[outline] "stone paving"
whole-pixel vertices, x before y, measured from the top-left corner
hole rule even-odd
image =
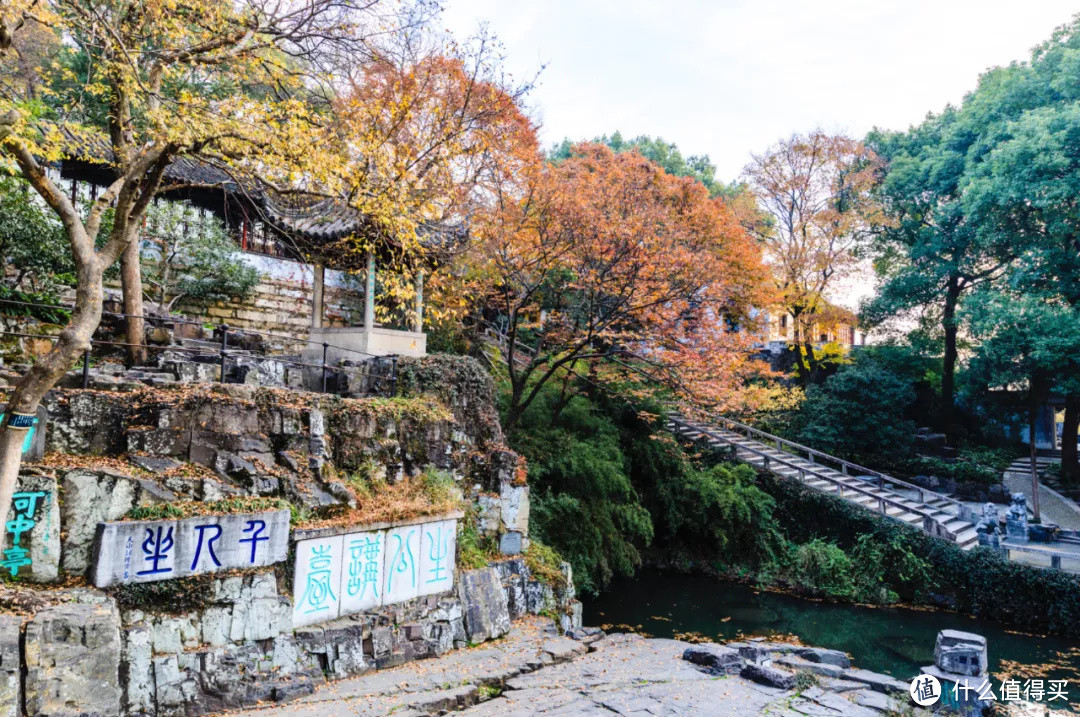
[[[1080,509],[1075,502],[1068,498],[1040,483],[1039,490],[1040,511],[1045,521],[1054,523],[1065,529],[1074,530],[1080,530]],[[1003,481],[1010,492],[1020,492],[1030,496],[1032,487],[1030,473],[1026,463],[1026,459],[1020,459],[1004,472]],[[1031,501],[1028,502],[1030,511]]]
[[[541,617],[519,621],[505,638],[477,647],[455,651],[437,660],[422,661],[329,684],[290,704],[257,709],[250,717],[364,717],[387,714],[417,716],[457,711],[477,717],[515,715],[746,715],[873,717],[905,708],[906,696],[892,696],[876,691],[872,684],[828,677],[824,669],[805,689],[786,690],[750,681],[736,675],[716,675],[681,658],[690,643],[622,634],[607,636],[588,644],[557,635],[553,624]]]

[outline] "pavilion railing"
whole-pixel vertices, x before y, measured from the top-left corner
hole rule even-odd
[[[333,372],[349,375],[353,373],[349,368],[329,364],[327,358],[330,350],[355,354],[366,360],[385,358],[390,359],[390,371],[386,373],[367,373],[364,378],[376,381],[384,392],[391,396],[396,395],[397,387],[397,356],[380,356],[355,349],[322,342],[322,357],[319,363],[306,362],[293,358],[245,349],[233,349],[228,346],[230,338],[237,339],[244,335],[284,340],[294,343],[305,341],[295,336],[231,327],[227,324],[214,324],[215,336],[220,332],[220,342],[216,351],[173,345],[163,346],[148,344],[139,344],[91,338],[82,360],[82,388],[88,388],[91,355],[93,346],[139,347],[147,351],[171,352],[204,357],[218,357],[220,369],[219,382],[227,382],[228,358],[254,354],[259,360],[279,363],[290,367],[309,368],[321,371],[320,389],[323,394],[327,392],[329,375]],[[206,322],[185,319],[175,316],[163,316],[130,314],[121,312],[103,311],[102,315],[120,318],[141,318],[150,325],[179,324],[206,326]],[[0,299],[0,306],[20,306],[26,309],[45,309],[51,311],[72,311],[75,307],[70,305],[37,303],[8,299]],[[1,335],[52,341],[57,340],[57,336],[14,331],[5,329]]]

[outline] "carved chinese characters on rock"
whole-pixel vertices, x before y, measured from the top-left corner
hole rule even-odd
[[[397,527],[387,530],[359,532],[322,538],[297,540],[293,591],[295,625],[311,624],[418,597],[452,590],[454,585],[456,546],[456,519]]]
[[[24,491],[13,494],[10,518],[5,524],[6,536],[11,535],[11,545],[3,550],[2,559],[0,565],[14,577],[19,575],[20,568],[27,568],[34,564],[23,536],[38,525],[37,517],[39,513],[49,516],[49,503],[52,498],[48,491]],[[45,530],[50,530],[52,526],[45,525]]]
[[[289,511],[283,510],[263,513],[197,517],[172,521],[125,521],[100,524],[93,583],[99,587],[122,583],[144,582],[182,577],[239,568],[264,566],[283,561],[287,557],[289,530]]]
[[[396,603],[415,597],[419,594],[418,575],[419,571],[420,541],[423,526],[416,525],[398,528],[388,531],[386,535],[387,551],[384,604]]]
[[[349,614],[382,605],[384,564],[384,532],[371,532],[345,535],[345,547],[341,614]]]
[[[454,583],[454,578],[456,547],[456,521],[449,520],[424,525],[422,539],[423,550],[420,557],[419,576],[419,595],[435,594],[451,589]]]
[[[339,614],[342,546],[343,542],[342,536],[334,536],[329,538],[303,541],[297,543],[293,593],[295,602],[294,615],[294,625],[310,624],[334,618]]]

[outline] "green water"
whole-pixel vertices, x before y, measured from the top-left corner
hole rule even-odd
[[[869,608],[822,603],[779,594],[756,591],[748,586],[704,577],[644,571],[634,578],[616,580],[601,596],[585,602],[584,620],[587,625],[610,626],[608,631],[636,631],[659,637],[674,637],[680,633],[695,633],[721,642],[739,637],[797,635],[804,644],[843,650],[851,655],[856,666],[908,680],[917,673],[920,666],[932,664],[935,639],[939,630],[949,628],[979,633],[987,638],[991,671],[997,692],[1006,660],[1023,665],[1026,673],[1014,676],[1069,680],[1069,695],[1074,711],[1080,706],[1080,649],[1074,641],[1011,633],[997,623],[949,613],[898,608]],[[1065,706],[1059,700],[1052,704],[1059,709]]]

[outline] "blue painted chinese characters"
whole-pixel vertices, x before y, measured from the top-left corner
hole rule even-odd
[[[143,582],[181,577],[237,568],[266,566],[285,560],[288,552],[289,528],[289,510],[280,510],[266,513],[205,516],[169,521],[121,521],[100,524],[93,578],[95,586],[104,587],[119,583]]]
[[[294,625],[300,625],[323,621],[337,616],[339,612],[341,571],[342,536],[335,536],[328,538],[297,542],[297,562],[294,577],[294,597],[296,604],[294,611]]]
[[[429,523],[401,526],[385,530],[359,532],[325,538],[299,539],[296,545],[296,564],[294,574],[294,625],[311,624],[418,597],[452,590],[454,585],[456,549],[456,519],[448,519]],[[326,550],[319,553],[321,559],[317,565],[312,563],[313,551],[325,546]],[[338,567],[326,566],[325,559],[331,560]]]
[[[35,517],[38,511],[39,502],[45,506],[45,513],[48,509],[47,501],[51,500],[50,493],[43,491],[26,491],[13,493],[11,511],[13,518],[5,522],[5,531],[12,536],[12,547],[3,550],[3,558],[0,562],[0,567],[9,571],[11,576],[18,576],[20,568],[32,565],[32,560],[29,556],[29,551],[22,543],[22,536],[37,525]]]

